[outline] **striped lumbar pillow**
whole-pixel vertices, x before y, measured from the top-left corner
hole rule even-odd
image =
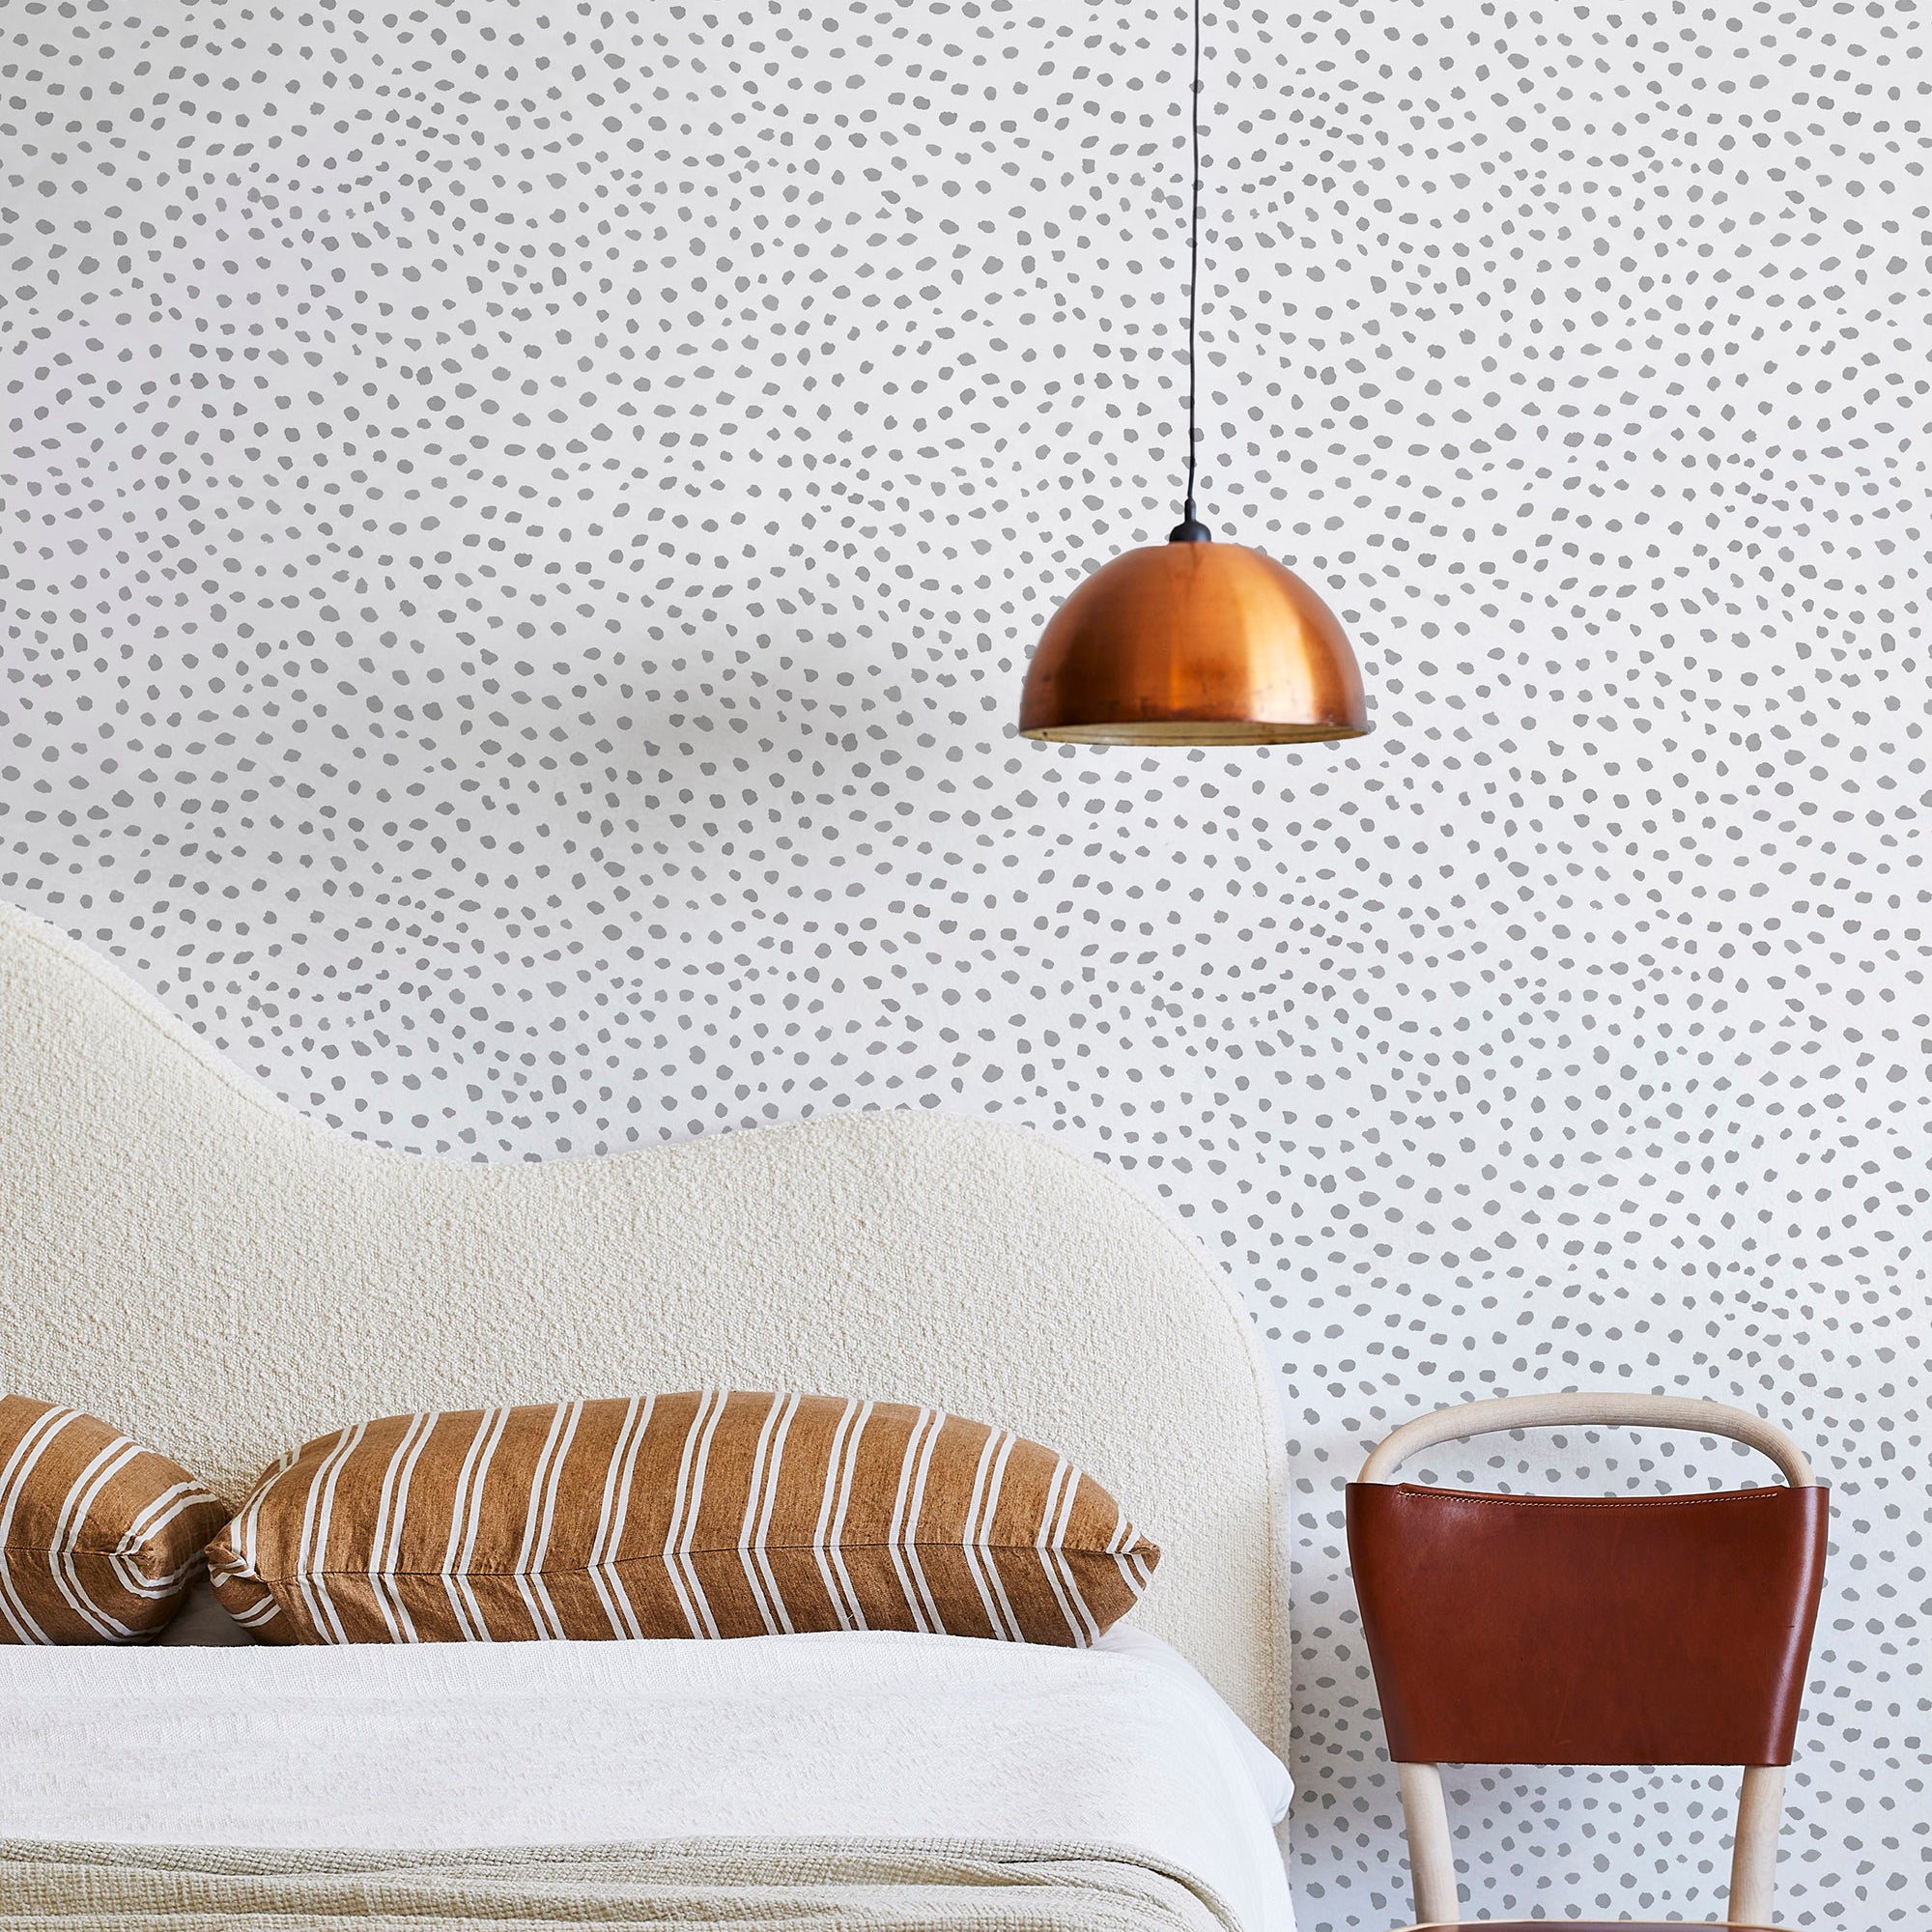
[[[136,1446],[100,1420],[71,1409],[9,1394],[0,1398],[0,1642],[56,1644],[133,1641],[165,1627],[201,1566],[202,1551],[227,1515],[218,1501],[170,1460]]]
[[[264,1641],[290,1643],[730,1636],[847,1629],[921,1631],[1063,1645],[1088,1644],[1137,1602],[1159,1556],[1102,1489],[1051,1451],[1006,1432],[919,1406],[826,1397],[708,1392],[405,1416],[355,1425],[311,1442],[266,1474],[208,1553],[219,1601]]]

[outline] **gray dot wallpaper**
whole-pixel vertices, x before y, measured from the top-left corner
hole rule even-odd
[[[1286,1837],[1302,1932],[1383,1932],[1408,1904],[1398,1808],[1343,1552],[1341,1486],[1396,1421],[1468,1397],[1608,1384],[1718,1397],[1785,1422],[1835,1487],[1835,1536],[1782,1842],[1780,1911],[1799,1928],[1922,1928],[1932,1885],[1927,1422],[1932,1191],[1926,469],[1932,351],[1924,15],[1913,6],[1208,6],[1200,369],[1202,516],[1316,584],[1356,642],[1376,732],[1340,747],[1151,752],[1022,742],[1012,727],[1032,642],[1082,574],[1174,523],[1185,419],[1186,11],[957,0],[604,5],[0,3],[0,893],[98,948],[298,1108],[384,1145],[475,1161],[588,1156],[855,1108],[928,1108],[1026,1124],[1105,1163],[1193,1237],[1243,1296],[1278,1378],[1295,1488],[1296,1806]],[[1448,1781],[1474,1909],[1708,1916],[1722,1909],[1733,1774],[1469,1769]],[[1433,1454],[1440,1479],[1641,1493],[1768,1474],[1728,1447],[1625,1435],[1493,1441]]]

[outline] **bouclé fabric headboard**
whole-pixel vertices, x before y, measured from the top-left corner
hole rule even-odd
[[[304,1118],[225,1062],[114,968],[37,919],[0,906],[0,1388],[81,1406],[186,1465],[231,1501],[281,1451],[351,1420],[412,1410],[715,1386],[786,1388],[923,1402],[1009,1427],[1062,1450],[1110,1489],[1165,1552],[1137,1621],[1183,1650],[1260,1734],[1281,1748],[1287,1726],[1286,1489],[1276,1407],[1246,1318],[1194,1250],[1102,1170],[1028,1132],[922,1113],[851,1114],[616,1156],[496,1167],[386,1152]]]

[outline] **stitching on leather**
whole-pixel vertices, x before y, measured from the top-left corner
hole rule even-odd
[[[1600,1509],[1631,1508],[1643,1509],[1672,1506],[1700,1506],[1715,1503],[1752,1501],[1800,1493],[1796,1489],[1780,1488],[1683,1496],[1676,1495],[1642,1498],[1510,1496],[1405,1484],[1396,1486],[1398,1493],[1495,1506],[1557,1509],[1568,1508]]]

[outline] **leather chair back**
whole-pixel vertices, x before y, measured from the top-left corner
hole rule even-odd
[[[1350,1485],[1346,1509],[1351,1564],[1392,1758],[1399,1762],[1788,1765],[1825,1567],[1829,1492],[1821,1487],[1636,1498],[1520,1497],[1370,1482]]]

